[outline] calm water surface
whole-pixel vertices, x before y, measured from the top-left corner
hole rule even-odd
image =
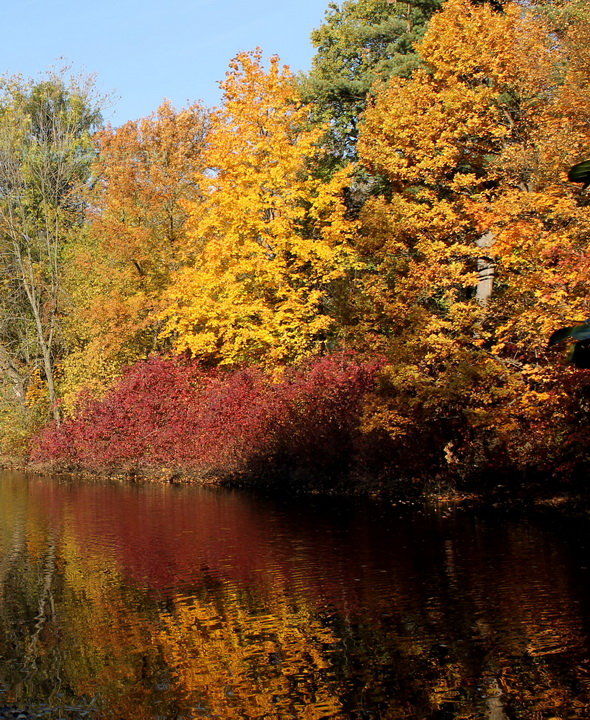
[[[242,493],[190,488],[79,484],[4,474],[0,482],[0,718],[109,718],[122,720],[200,718],[243,719],[406,719],[540,720],[590,718],[590,603],[588,521],[542,516],[527,519],[500,512],[402,510],[356,502],[272,501]]]

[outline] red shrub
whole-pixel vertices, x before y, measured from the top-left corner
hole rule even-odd
[[[227,476],[304,466],[322,470],[344,469],[353,455],[363,397],[372,386],[380,363],[363,361],[351,354],[333,354],[288,371],[277,382],[258,369],[204,372],[195,362],[153,357],[130,368],[103,400],[86,399],[76,418],[68,420],[60,426],[50,425],[35,439],[32,460],[85,468],[108,468],[132,464],[147,467],[172,467]]]

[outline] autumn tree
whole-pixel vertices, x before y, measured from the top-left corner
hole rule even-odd
[[[83,204],[81,193],[89,177],[89,169],[94,153],[91,136],[100,121],[100,113],[90,85],[55,74],[40,82],[29,82],[19,78],[6,79],[2,84],[0,102],[0,275],[2,282],[0,292],[0,370],[3,380],[11,386],[13,399],[22,407],[26,402],[27,390],[32,378],[37,377],[45,390],[54,418],[59,419],[56,382],[56,364],[63,350],[64,276],[64,249],[83,223]]]
[[[204,200],[189,205],[188,240],[182,261],[187,265],[176,273],[166,297],[166,334],[172,338],[177,352],[187,351],[208,361],[235,364],[246,362],[286,363],[322,349],[335,334],[339,286],[344,282],[354,263],[348,241],[349,227],[341,197],[348,176],[340,172],[329,182],[323,183],[313,174],[322,156],[318,146],[323,130],[309,127],[309,110],[299,102],[291,73],[274,57],[265,71],[260,50],[236,57],[222,85],[224,92],[222,107],[214,113],[203,165],[211,169],[198,177]]]
[[[359,149],[370,170],[387,175],[393,196],[371,200],[365,208],[363,248],[376,267],[365,285],[376,311],[368,329],[378,343],[387,344],[394,358],[387,375],[385,396],[375,403],[369,424],[397,437],[415,433],[420,425],[434,436],[430,446],[441,461],[455,462],[454,445],[483,438],[531,460],[537,446],[549,453],[549,440],[558,443],[557,425],[566,420],[568,402],[563,383],[548,360],[545,347],[552,330],[571,314],[588,317],[587,256],[588,213],[578,191],[565,181],[565,171],[589,143],[589,111],[580,94],[587,81],[587,64],[579,62],[581,44],[573,42],[588,27],[587,17],[578,17],[559,41],[551,26],[535,11],[511,4],[500,14],[488,5],[476,6],[462,0],[450,0],[432,22],[418,49],[425,65],[410,78],[390,81],[367,111]],[[519,431],[534,428],[525,436]]]
[[[392,2],[388,0],[345,0],[340,4],[330,3],[324,22],[310,37],[316,50],[310,73],[301,78],[301,91],[304,98],[313,103],[315,119],[330,124],[329,143],[332,161],[338,164],[355,158],[358,120],[365,108],[367,99],[377,81],[384,81],[393,76],[408,77],[420,62],[413,45],[422,37],[428,20],[440,4],[439,0],[408,0],[404,2]]]
[[[82,387],[102,393],[124,365],[145,357],[151,352],[163,349],[158,334],[161,323],[157,315],[162,309],[162,296],[169,284],[171,273],[178,269],[186,238],[185,224],[187,218],[186,201],[198,202],[199,188],[194,176],[202,169],[202,154],[208,127],[207,113],[198,103],[178,111],[166,101],[154,114],[141,120],[129,122],[118,128],[106,128],[97,137],[97,157],[93,167],[95,179],[89,198],[88,229],[71,250],[68,281],[71,297],[69,331],[71,350],[66,362],[65,396],[69,407]]]

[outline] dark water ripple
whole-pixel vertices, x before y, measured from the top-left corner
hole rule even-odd
[[[590,718],[589,587],[588,521],[557,516],[524,518],[500,512],[397,510],[369,503],[308,500],[278,502],[235,492],[186,488],[79,484],[5,474],[0,480],[0,718],[171,720],[202,718],[279,720],[300,719],[564,720]]]

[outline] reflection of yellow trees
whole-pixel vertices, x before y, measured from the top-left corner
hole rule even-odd
[[[131,591],[123,592],[124,580],[121,570],[111,558],[100,552],[90,552],[82,547],[72,531],[72,523],[68,521],[61,545],[61,554],[64,564],[64,587],[63,607],[66,617],[67,646],[73,650],[65,659],[65,671],[77,695],[99,696],[103,717],[118,717],[130,720],[154,718],[153,695],[143,684],[147,676],[153,676],[158,652],[149,639],[154,633],[153,618],[145,617],[142,601]]]
[[[94,694],[99,688],[106,714],[135,720],[152,717],[156,703],[174,702],[197,716],[205,711],[222,718],[274,718],[293,717],[309,720],[340,716],[339,686],[325,650],[338,642],[338,638],[313,616],[312,608],[299,596],[289,599],[286,580],[277,573],[273,576],[272,594],[262,603],[234,584],[223,582],[208,591],[203,588],[198,598],[176,595],[165,603],[168,610],[162,610],[154,602],[143,603],[141,590],[123,590],[124,580],[119,569],[103,555],[82,550],[73,535],[65,532],[61,545],[66,589],[68,646],[73,650],[68,656],[67,674],[79,694]],[[157,676],[166,690],[153,691]]]
[[[26,505],[26,500],[22,492],[16,493],[11,483],[5,481],[0,504],[0,582],[2,582],[10,564],[12,558],[25,542],[24,522],[23,518]]]
[[[22,483],[0,484],[0,682],[11,690],[10,702],[38,700],[52,704],[56,688],[73,704],[85,696],[95,699],[98,719],[151,720],[155,717],[211,717],[246,720],[342,720],[368,713],[383,720],[413,720],[448,713],[457,720],[487,720],[559,718],[582,720],[590,704],[590,665],[587,661],[587,637],[566,557],[548,533],[517,524],[482,526],[477,542],[464,542],[473,532],[441,522],[440,532],[425,536],[423,545],[406,547],[403,540],[422,526],[412,522],[399,525],[399,533],[388,535],[392,554],[384,558],[377,550],[384,534],[354,527],[346,540],[318,550],[325,535],[321,530],[275,524],[287,533],[268,542],[253,530],[262,517],[248,504],[249,513],[231,513],[232,534],[224,539],[235,554],[224,565],[220,547],[212,548],[211,533],[229,522],[228,516],[199,502],[201,528],[192,541],[172,542],[193,505],[182,503],[182,513],[168,512],[165,528],[150,525],[144,494],[136,505],[130,502],[131,492],[116,495],[119,506],[127,499],[122,518],[105,501],[86,503],[83,494],[32,483],[28,490]],[[158,541],[158,562],[151,567],[141,561]],[[255,548],[257,562],[249,565],[243,556]],[[151,541],[143,545],[134,538],[142,530]],[[106,509],[94,525],[90,521],[99,506]]]
[[[310,720],[338,716],[341,709],[337,688],[325,676],[331,665],[324,650],[339,639],[316,619],[304,601],[289,600],[283,579],[277,576],[270,607],[258,610],[249,603],[244,603],[244,594],[234,586],[223,584],[214,600],[176,597],[172,611],[163,617],[162,629],[158,635],[158,642],[180,688],[215,717],[232,718],[272,718],[295,717]]]
[[[587,713],[590,706],[590,674],[588,666],[571,662],[571,657],[584,658],[586,635],[578,606],[563,600],[571,596],[566,574],[552,571],[558,561],[534,564],[527,558],[516,558],[517,567],[501,567],[501,572],[518,577],[520,582],[509,584],[500,575],[498,587],[498,599],[502,615],[502,626],[510,630],[503,642],[503,651],[499,658],[500,674],[499,679],[504,696],[510,704],[520,708],[532,718],[554,717],[574,720],[588,717]],[[516,534],[508,540],[516,545],[523,539]]]

